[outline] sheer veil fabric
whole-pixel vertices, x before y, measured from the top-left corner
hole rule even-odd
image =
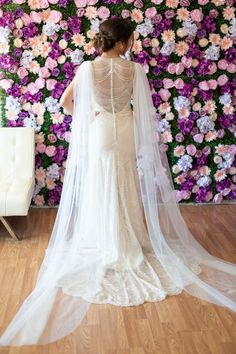
[[[61,199],[52,232],[38,276],[35,287],[23,303],[0,338],[0,345],[14,345],[47,344],[68,335],[80,324],[87,312],[92,301],[101,289],[101,283],[104,278],[107,264],[114,264],[118,273],[126,263],[113,262],[118,257],[113,246],[107,244],[106,236],[108,232],[114,234],[113,240],[118,240],[119,220],[114,211],[111,220],[105,218],[106,214],[99,203],[99,194],[93,199],[88,197],[88,185],[97,193],[100,185],[91,173],[98,150],[93,146],[97,124],[109,124],[109,147],[103,150],[104,164],[108,159],[113,160],[117,156],[127,157],[118,137],[122,134],[122,119],[127,118],[133,123],[134,151],[130,150],[130,156],[134,153],[138,179],[138,186],[147,226],[144,243],[146,252],[157,260],[160,268],[164,272],[176,294],[184,290],[189,294],[210,302],[236,311],[236,265],[209,254],[196,240],[188,228],[182,216],[177,202],[166,153],[162,151],[160,139],[157,135],[154,122],[155,110],[147,77],[140,64],[119,58],[99,60],[85,61],[80,66],[75,76],[74,97],[74,108],[70,142]],[[130,116],[130,92],[132,96],[133,112]],[[134,268],[135,258],[129,263],[129,269]],[[108,151],[115,152],[109,156]]]

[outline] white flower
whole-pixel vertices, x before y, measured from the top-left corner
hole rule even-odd
[[[147,18],[146,18],[144,23],[141,24],[136,27],[136,31],[138,32],[144,37],[148,36],[153,30],[153,25],[151,19]]]
[[[187,36],[191,35],[189,36],[194,36],[195,38],[198,29],[196,24],[191,21],[184,21],[183,24],[183,30],[185,35]]]
[[[169,55],[175,51],[175,49],[176,45],[174,41],[168,41],[170,42],[165,42],[160,51],[161,54],[165,55]]]
[[[225,106],[226,105],[230,105],[231,103],[231,95],[229,93],[225,93],[219,97],[219,100],[221,104]]]
[[[167,131],[165,130],[170,130],[170,124],[166,119],[162,119],[160,120],[155,123],[157,127],[157,131],[162,132]]]
[[[31,61],[32,63],[33,57],[32,52],[29,50],[25,50],[22,54],[20,61],[20,64],[24,67],[28,69],[29,69],[30,65]]]
[[[54,163],[48,167],[46,171],[46,176],[50,179],[59,179],[60,176],[59,171],[59,166],[55,163]]]
[[[223,154],[223,159],[224,157],[225,161],[223,161],[218,164],[218,168],[227,169],[225,168],[230,168],[232,165],[234,161],[234,154],[226,153],[227,154]]]
[[[98,18],[94,19],[91,20],[91,25],[90,29],[95,32],[97,33],[99,32],[99,28],[100,22]]]
[[[9,27],[5,26],[6,27],[0,27],[0,43],[3,43],[8,42],[8,38],[11,31]]]
[[[189,170],[192,166],[192,161],[193,161],[192,157],[186,154],[184,155],[178,160],[177,165],[181,171],[185,171]]]
[[[18,99],[19,98],[15,98],[12,96],[7,96],[6,101],[6,109],[10,111],[14,111],[17,115],[20,113],[21,109],[21,105]]]
[[[230,35],[233,37],[236,37],[236,20],[235,16],[232,20],[231,18],[230,24],[231,26],[229,28]]]
[[[215,125],[215,124],[211,119],[209,116],[206,115],[198,119],[197,120],[197,125],[201,133],[207,133],[209,131],[213,130]]]
[[[42,32],[48,36],[52,36],[53,35],[60,30],[60,25],[58,24],[54,24],[56,23],[50,21],[48,22],[43,26],[42,31]]]
[[[39,132],[41,130],[41,126],[37,124],[35,116],[32,113],[28,116],[30,117],[27,117],[23,120],[25,128],[26,127],[30,127],[34,128],[36,132]]]
[[[206,49],[205,52],[205,58],[209,60],[219,60],[220,54],[220,48],[221,47],[212,45]]]
[[[45,106],[50,113],[56,113],[60,111],[60,105],[58,101],[52,97],[50,96],[45,99]]]
[[[174,108],[178,111],[183,108],[190,109],[190,102],[188,98],[184,96],[179,96],[174,98]]]
[[[208,176],[202,176],[204,177],[200,177],[197,181],[197,185],[200,187],[208,187],[206,186],[210,185],[211,181],[212,181],[210,177]]]
[[[72,51],[69,56],[70,56],[72,63],[74,63],[76,65],[82,64],[80,63],[83,61],[84,53],[82,50],[77,49],[73,51]]]

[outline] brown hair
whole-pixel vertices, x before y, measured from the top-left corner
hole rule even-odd
[[[110,18],[100,23],[99,28],[99,33],[96,34],[93,39],[93,47],[98,48],[104,52],[105,52],[111,49],[115,46],[116,42],[121,41],[126,44],[127,44],[129,38],[133,32],[133,29],[131,24],[127,19],[119,18]]]

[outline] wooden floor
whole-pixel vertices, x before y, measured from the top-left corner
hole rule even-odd
[[[169,353],[188,354],[205,354],[209,353],[218,354],[236,354],[236,313],[222,307],[212,305],[191,296],[184,292],[179,295],[171,296],[160,302],[145,304],[128,308],[109,305],[102,305],[92,304],[79,329],[65,338],[50,345],[13,347],[0,347],[0,353],[11,354],[105,354],[142,354],[146,353],[165,354]],[[7,325],[25,298],[31,291],[35,283],[38,270],[43,259],[44,251],[47,246],[57,210],[53,208],[45,209],[30,208],[28,217],[15,217],[7,218],[19,232],[24,232],[24,239],[19,242],[11,240],[7,235],[2,224],[0,227],[0,334]],[[181,211],[190,229],[200,243],[211,253],[228,261],[236,263],[236,205],[204,205],[202,206],[181,206]]]

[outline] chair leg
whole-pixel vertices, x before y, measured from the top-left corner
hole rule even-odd
[[[16,234],[10,225],[6,220],[4,217],[0,216],[0,220],[3,224],[13,239],[14,238],[16,240],[21,240],[22,238],[22,236],[16,235]]]

